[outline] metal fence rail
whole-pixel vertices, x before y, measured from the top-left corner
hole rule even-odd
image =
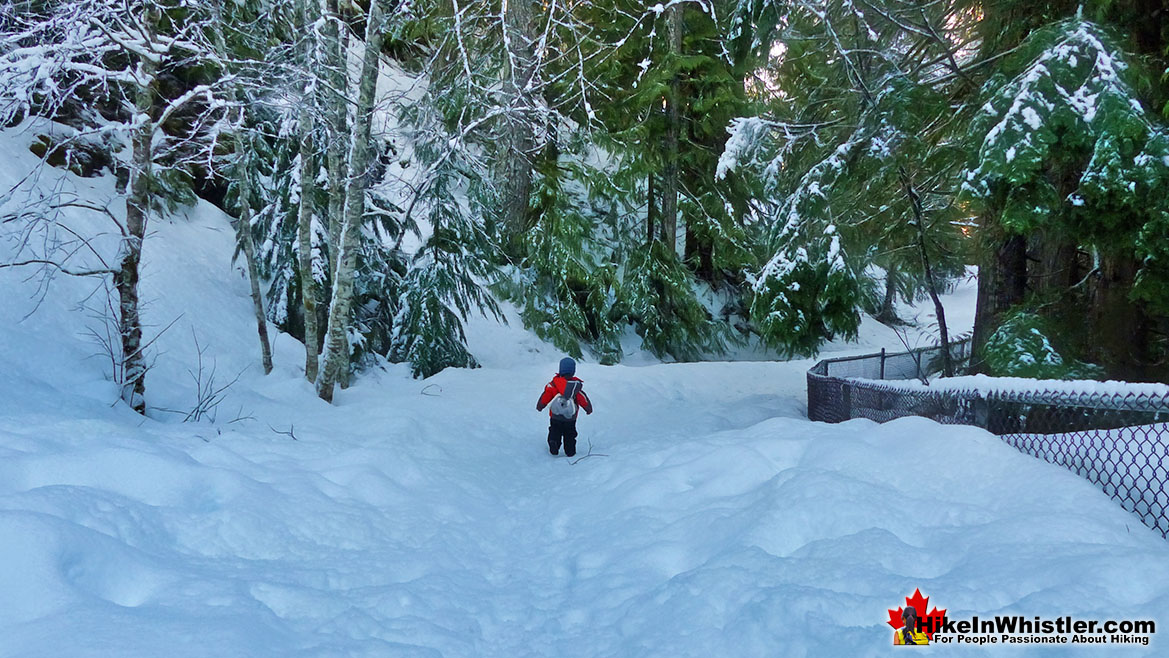
[[[938,372],[941,350],[937,347],[894,354],[882,353],[822,360],[807,372],[809,418],[816,421],[839,422],[854,418],[866,418],[882,422],[909,415],[926,417],[942,423],[974,425],[988,430],[1023,452],[1065,467],[1101,487],[1107,494],[1149,526],[1169,539],[1169,396],[1139,391],[1106,392],[1045,390],[1037,380],[1035,390],[984,390],[948,387],[931,390],[927,386],[907,385],[906,379],[926,380]],[[951,346],[955,362],[963,362],[969,355],[969,342]]]

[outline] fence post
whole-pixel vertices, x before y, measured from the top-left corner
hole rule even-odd
[[[989,429],[989,403],[987,398],[978,392],[972,402],[973,420],[975,425],[984,429]]]
[[[880,356],[880,374],[879,379],[884,380],[885,378],[885,369],[886,353],[886,349],[882,346]]]
[[[841,396],[843,417],[841,421],[852,419],[851,410],[851,385],[843,380],[841,383]]]

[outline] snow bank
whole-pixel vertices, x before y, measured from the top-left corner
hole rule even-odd
[[[598,453],[574,465],[544,453],[541,417],[530,408],[547,366],[442,373],[423,396],[422,385],[397,376],[348,390],[341,406],[250,402],[260,420],[221,427],[148,422],[136,428],[128,414],[63,412],[39,418],[0,416],[0,584],[8,594],[1,618],[10,655],[416,655],[420,656],[871,655],[887,651],[886,611],[918,587],[957,614],[1073,614],[1091,617],[1140,616],[1167,609],[1169,574],[1165,543],[1079,477],[1020,454],[984,432],[908,418],[880,426],[861,420],[833,426],[804,421],[795,400],[757,386],[771,374],[795,374],[772,364],[699,364],[642,368],[581,368],[598,413],[581,421],[583,451]],[[288,379],[264,383],[267,390],[298,387]],[[296,432],[297,440],[271,432],[267,425]]]

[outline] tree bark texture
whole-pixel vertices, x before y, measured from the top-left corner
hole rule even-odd
[[[322,399],[332,402],[334,387],[342,368],[348,369],[349,354],[348,333],[354,286],[354,272],[365,206],[365,192],[368,185],[367,171],[370,163],[371,149],[372,112],[375,101],[382,37],[383,12],[380,0],[371,0],[365,40],[366,46],[359,86],[357,109],[350,142],[349,167],[350,175],[347,188],[344,219],[337,264],[334,273],[327,334],[322,359],[322,366],[317,379],[317,393]]]
[[[345,203],[345,191],[348,167],[343,147],[348,138],[348,111],[347,36],[342,28],[342,20],[337,0],[318,0],[326,3],[324,10],[328,19],[323,28],[324,43],[322,49],[325,55],[323,65],[326,70],[327,87],[321,95],[329,121],[328,127],[329,139],[326,148],[326,165],[328,173],[328,213],[327,228],[329,236],[328,248],[331,270],[335,270]]]
[[[1075,242],[1049,229],[1031,236],[1030,245],[1031,260],[1028,270],[1028,287],[1047,302],[1066,299],[1075,285],[1080,281],[1084,274],[1079,268],[1079,250]]]
[[[1087,318],[1091,349],[1094,360],[1104,366],[1110,378],[1131,381],[1143,381],[1148,377],[1149,361],[1149,320],[1141,307],[1129,298],[1140,265],[1131,254],[1104,253],[1100,255],[1099,271],[1091,282]]]
[[[311,112],[303,105],[300,114],[300,205],[298,215],[298,267],[300,274],[301,294],[304,318],[305,376],[308,381],[315,381],[318,373],[320,331],[317,305],[320,298],[313,263],[312,234],[312,220],[313,216],[311,198],[313,187],[313,166]]]
[[[532,156],[535,146],[534,119],[528,110],[532,107],[530,84],[534,74],[535,62],[532,7],[532,0],[504,0],[502,5],[506,47],[505,60],[504,101],[512,108],[503,117],[500,164],[498,168],[499,186],[501,197],[501,213],[507,250],[512,257],[522,256],[523,237],[530,227],[531,215],[529,205],[532,183]]]
[[[140,58],[139,73],[142,79],[135,95],[135,128],[131,137],[132,157],[126,204],[126,236],[123,242],[118,273],[113,276],[119,297],[119,327],[122,355],[121,399],[139,414],[145,414],[145,377],[147,368],[142,350],[142,330],[138,289],[140,262],[150,203],[150,178],[153,172],[153,155],[152,144],[155,126],[152,114],[157,83],[157,63],[148,58]],[[152,30],[158,19],[157,12],[149,9],[144,11],[142,22],[146,29]]]
[[[304,318],[305,376],[308,381],[315,382],[318,374],[320,337],[320,331],[317,305],[320,295],[313,265],[312,232],[313,206],[311,201],[315,184],[315,163],[313,147],[313,133],[314,129],[313,110],[319,97],[317,85],[306,82],[298,117],[300,204],[298,214],[298,265],[301,287],[301,300]],[[317,0],[300,0],[300,16],[304,31],[305,43],[301,51],[306,76],[315,76],[313,53],[315,49],[311,37],[311,25],[315,19],[312,9]]]
[[[1002,315],[1012,307],[1023,302],[1027,283],[1027,242],[1023,236],[1007,234],[1000,225],[996,212],[988,211],[981,219],[980,230],[983,256],[979,265],[977,303],[972,340],[972,369],[978,373],[984,370],[979,352],[985,342],[999,325]]]
[[[660,238],[669,247],[672,252],[676,252],[678,212],[679,178],[679,145],[681,125],[680,108],[681,100],[680,75],[675,73],[670,83],[670,92],[665,102],[666,126],[664,145],[664,163],[661,189]],[[672,55],[676,58],[682,54],[682,3],[676,3],[668,9],[666,15],[669,49]]]

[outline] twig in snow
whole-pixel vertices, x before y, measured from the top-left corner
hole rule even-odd
[[[581,461],[585,459],[593,456],[600,457],[606,457],[610,455],[601,453],[593,454],[593,447],[591,439],[590,437],[588,441],[589,446],[586,454],[570,462],[569,461],[570,465],[575,465]]]
[[[294,425],[290,423],[290,430],[286,432],[278,430],[270,425],[269,424],[269,428],[275,433],[291,437],[294,440],[300,440],[295,436],[294,429]]]
[[[193,327],[192,332],[197,354],[197,367],[194,371],[187,369],[196,387],[196,406],[188,412],[183,422],[198,422],[205,418],[209,418],[214,422],[218,407],[225,397],[227,392],[241,377],[246,367],[236,374],[234,378],[222,385],[217,385],[216,378],[216,366],[213,360],[209,374],[205,374],[204,361],[203,356],[207,349],[200,345]]]
[[[231,424],[247,420],[257,420],[254,416],[249,413],[246,416],[242,406],[242,404],[236,416],[233,420],[227,422]]]
[[[441,396],[442,388],[436,384],[431,384],[421,389],[420,394],[433,397],[437,397]],[[427,390],[433,387],[438,389],[439,393],[428,393]]]

